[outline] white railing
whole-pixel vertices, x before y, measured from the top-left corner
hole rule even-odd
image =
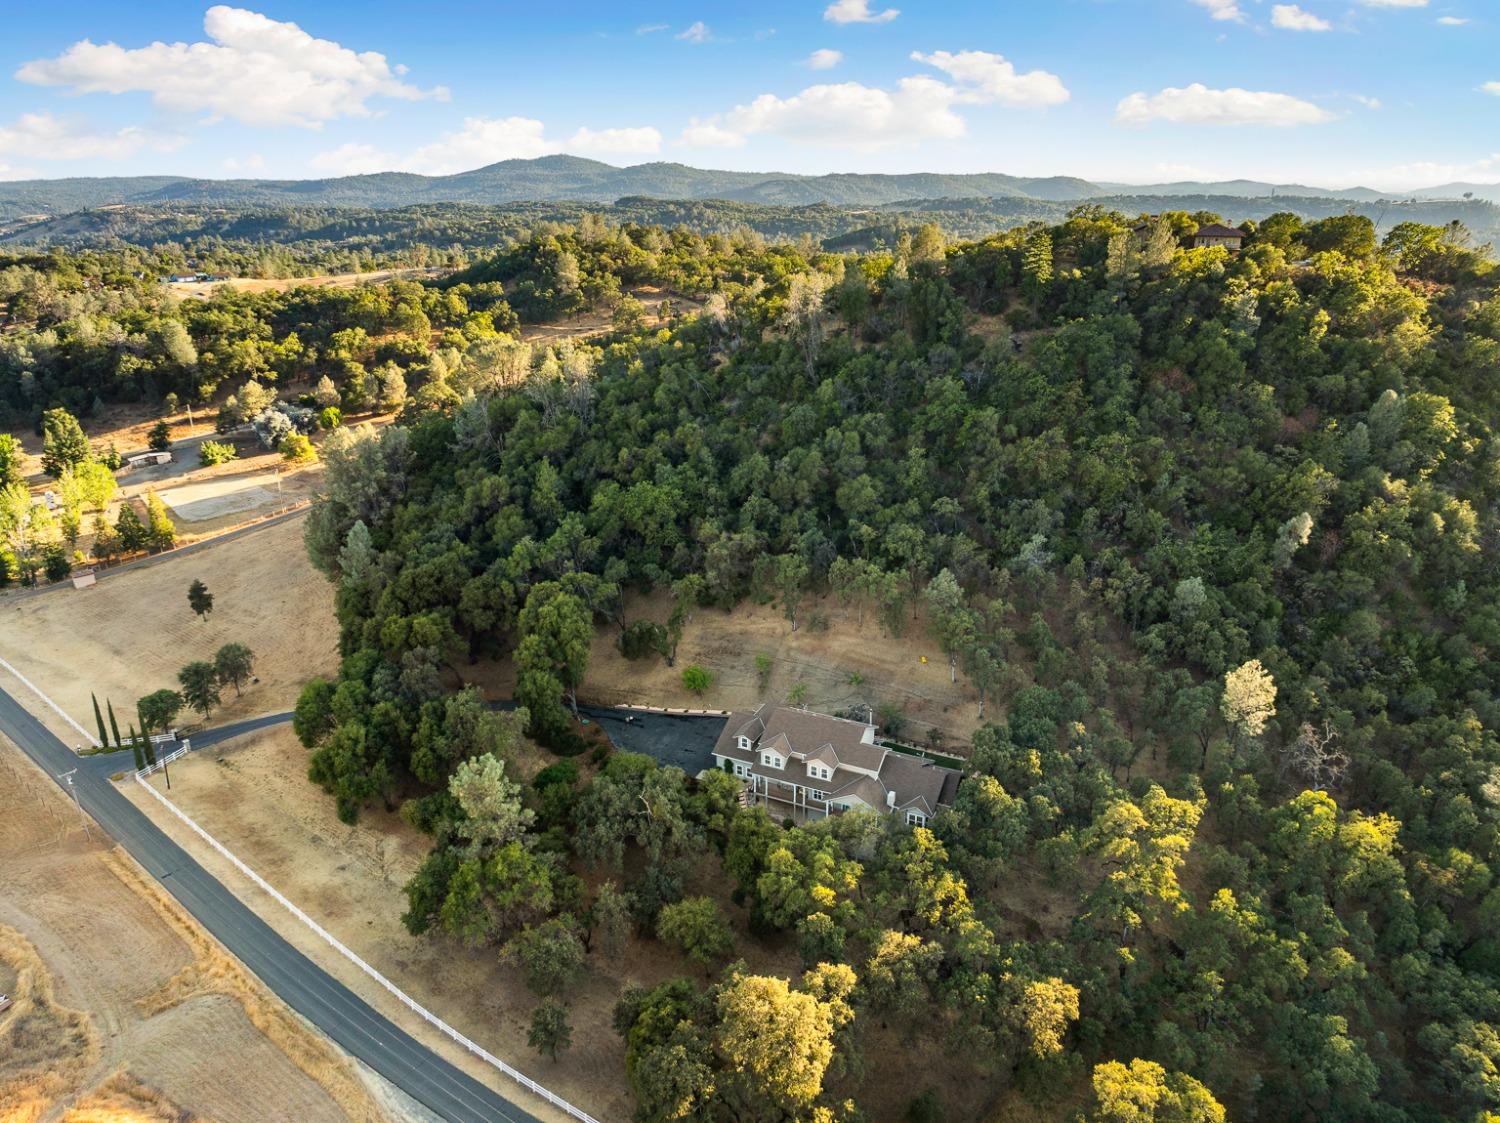
[[[76,730],[95,748],[102,747],[99,739],[85,729],[33,683],[7,661],[0,659],[0,665],[40,698],[65,721]]]
[[[177,729],[163,733],[151,735],[149,739],[153,745],[177,741]]]
[[[136,779],[142,781],[153,772],[181,759],[190,751],[190,741],[184,740],[179,748],[159,758],[153,763],[149,763],[146,767],[135,772]]]
[[[143,787],[176,817],[259,888],[274,899],[329,945],[404,1005],[442,1033],[523,1087],[582,1123],[600,1123],[596,1119],[517,1070],[459,1032],[411,998],[267,882],[151,785],[144,783],[143,773],[136,773]]]

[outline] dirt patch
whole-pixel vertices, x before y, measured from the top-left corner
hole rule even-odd
[[[601,334],[613,330],[613,314],[609,309],[601,307],[555,322],[523,325],[520,336],[525,341],[543,345],[567,338],[578,338]],[[653,286],[641,286],[628,292],[644,306],[643,325],[649,329],[666,325],[671,315],[698,313],[702,308],[702,302]],[[664,302],[668,303],[669,317],[663,317],[660,313]]]
[[[95,586],[82,590],[64,589],[29,598],[0,602],[0,653],[85,728],[94,731],[91,691],[102,705],[112,700],[122,734],[133,719],[136,699],[158,688],[175,687],[177,670],[192,660],[207,659],[224,643],[241,642],[253,649],[258,682],[247,685],[241,698],[229,687],[211,718],[215,724],[241,716],[289,709],[309,675],[332,672],[337,665],[332,586],[310,567],[301,538],[303,520],[294,519],[193,554],[102,577]],[[215,598],[212,613],[202,621],[188,607],[186,590],[193,579],[202,579]],[[70,745],[80,741],[76,731],[59,732]],[[198,716],[186,711],[179,720],[186,725]]]
[[[685,627],[673,668],[654,655],[631,662],[618,651],[612,627],[597,632],[580,698],[603,704],[636,704],[689,708],[750,709],[763,700],[783,701],[798,698],[810,708],[827,714],[846,709],[865,712],[892,705],[902,714],[901,736],[924,743],[934,727],[941,732],[943,744],[951,748],[966,744],[979,724],[977,694],[961,675],[952,683],[947,660],[928,634],[925,614],[909,621],[902,637],[892,637],[870,613],[861,624],[855,611],[841,608],[835,596],[806,599],[795,633],[778,607],[745,601],[729,612],[710,608],[696,610]],[[462,673],[493,697],[511,697],[514,669],[505,661],[462,668]],[[625,617],[630,620],[645,618],[664,624],[670,612],[670,594],[662,590],[645,597],[628,596]],[[701,697],[683,686],[682,669],[695,663],[713,673],[713,683]],[[761,654],[772,662],[764,679],[756,661]],[[1002,712],[992,705],[985,713],[988,720],[1002,720]]]
[[[276,495],[264,485],[275,487],[274,478],[269,475],[233,477],[219,480],[212,480],[176,487],[160,493],[162,499],[176,517],[192,521],[201,521],[237,514],[275,505]]]
[[[205,299],[220,287],[249,292],[284,291],[300,287],[320,287],[347,289],[363,284],[374,284],[398,278],[414,279],[441,275],[445,270],[434,268],[410,268],[395,270],[381,270],[359,273],[332,274],[293,278],[227,278],[221,281],[201,282],[170,282],[163,286],[173,296]]]
[[[312,1123],[385,1118],[377,1109],[359,1107],[363,1086],[348,1060],[302,1024],[231,960],[237,975],[208,953],[218,948],[130,859],[104,845],[97,828],[86,838],[72,802],[8,741],[0,740],[0,784],[9,808],[0,822],[0,960],[7,963],[17,1004],[0,1017],[0,1116],[9,1122],[43,1117],[132,1123],[197,1116],[219,1120],[305,1119]],[[156,998],[189,970],[205,971],[211,976],[238,981],[233,995],[202,988],[182,993],[176,1006],[160,1010]],[[334,1059],[314,1079],[289,1057],[316,1056],[321,1049]],[[289,1028],[284,1034],[258,1028],[257,1017],[271,1023],[278,1015]],[[347,1067],[341,1084],[334,1061]]]

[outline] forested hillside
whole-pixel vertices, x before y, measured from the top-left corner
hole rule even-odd
[[[297,203],[274,205],[148,202],[80,210],[0,226],[0,244],[20,251],[55,247],[145,253],[163,270],[195,269],[253,276],[285,276],[389,266],[441,264],[519,242],[542,223],[579,224],[589,215],[611,224],[683,227],[704,234],[752,231],[775,241],[811,237],[833,249],[893,248],[900,232],[933,222],[952,238],[978,239],[1030,221],[1062,222],[1077,203],[1017,194],[996,197],[916,196],[876,205],[801,201],[777,203],[627,196],[609,202],[517,201],[502,204],[426,202],[397,207]],[[1168,195],[1143,193],[1103,196],[1094,203],[1128,214],[1164,211],[1225,213],[1235,221],[1260,221],[1275,213],[1293,213],[1307,221],[1356,213],[1376,223],[1381,236],[1405,221],[1439,226],[1458,221],[1482,240],[1500,239],[1500,206],[1482,199],[1355,201],[1328,195],[1246,195],[1227,198],[1207,190],[1184,191]]]
[[[376,393],[400,377],[400,424],[328,436],[326,495],[308,518],[308,552],[336,585],[343,669],[302,693],[295,723],[318,781],[348,819],[381,802],[433,834],[433,853],[409,887],[408,929],[510,956],[538,995],[532,1042],[544,1053],[566,1048],[571,980],[614,957],[632,930],[682,953],[681,978],[622,992],[615,1015],[641,1120],[976,1119],[1474,1121],[1500,1114],[1500,520],[1500,273],[1460,228],[1403,224],[1379,242],[1367,218],[1268,216],[1240,252],[1181,249],[1187,214],[1145,222],[1094,206],[1062,220],[950,245],[934,226],[865,254],[598,222],[540,233],[441,281],[339,293],[304,290],[169,306],[118,274],[88,285],[109,257],[47,257],[8,269],[0,391],[18,412],[97,395],[219,394],[240,384],[330,376],[341,392]],[[759,598],[787,608],[827,590],[907,644],[917,603],[986,714],[954,806],[922,829],[859,813],[798,827],[739,806],[734,776],[689,777],[642,756],[585,749],[569,703],[588,689],[588,638],[610,628],[643,659],[668,652],[685,616]],[[509,334],[517,320],[565,317],[592,305],[614,307],[613,331],[593,342],[532,349]],[[520,712],[495,713],[461,682],[478,660],[514,663]],[[704,302],[648,331],[629,289],[648,283]],[[675,611],[665,625],[628,618],[627,593],[669,588]],[[521,771],[526,736],[558,755],[541,773]],[[735,886],[732,902],[687,891],[715,880]]]

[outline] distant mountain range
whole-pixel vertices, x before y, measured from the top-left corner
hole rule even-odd
[[[520,201],[565,201],[608,203],[627,197],[692,200],[715,199],[786,206],[820,204],[854,207],[943,199],[1005,199],[1066,202],[1118,196],[1171,197],[1203,196],[1264,199],[1271,196],[1344,200],[1367,204],[1389,198],[1459,198],[1469,192],[1477,199],[1500,202],[1500,184],[1446,184],[1411,192],[1389,193],[1361,187],[1339,190],[1247,180],[1130,185],[1065,177],[1021,177],[995,173],[960,175],[929,173],[894,175],[846,173],[817,176],[699,169],[676,163],[657,162],[625,167],[559,154],[531,160],[509,160],[454,175],[432,177],[396,172],[311,180],[216,180],[171,176],[80,178],[0,182],[0,220],[50,216],[120,204],[194,204],[389,208],[440,202],[499,204]]]

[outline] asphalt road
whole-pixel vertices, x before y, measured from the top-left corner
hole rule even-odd
[[[538,1123],[534,1117],[422,1045],[297,951],[160,830],[95,769],[80,767],[80,759],[6,692],[0,690],[0,731],[54,778],[75,768],[74,787],[83,809],[273,992],[348,1052],[441,1117],[460,1123],[489,1120]]]

